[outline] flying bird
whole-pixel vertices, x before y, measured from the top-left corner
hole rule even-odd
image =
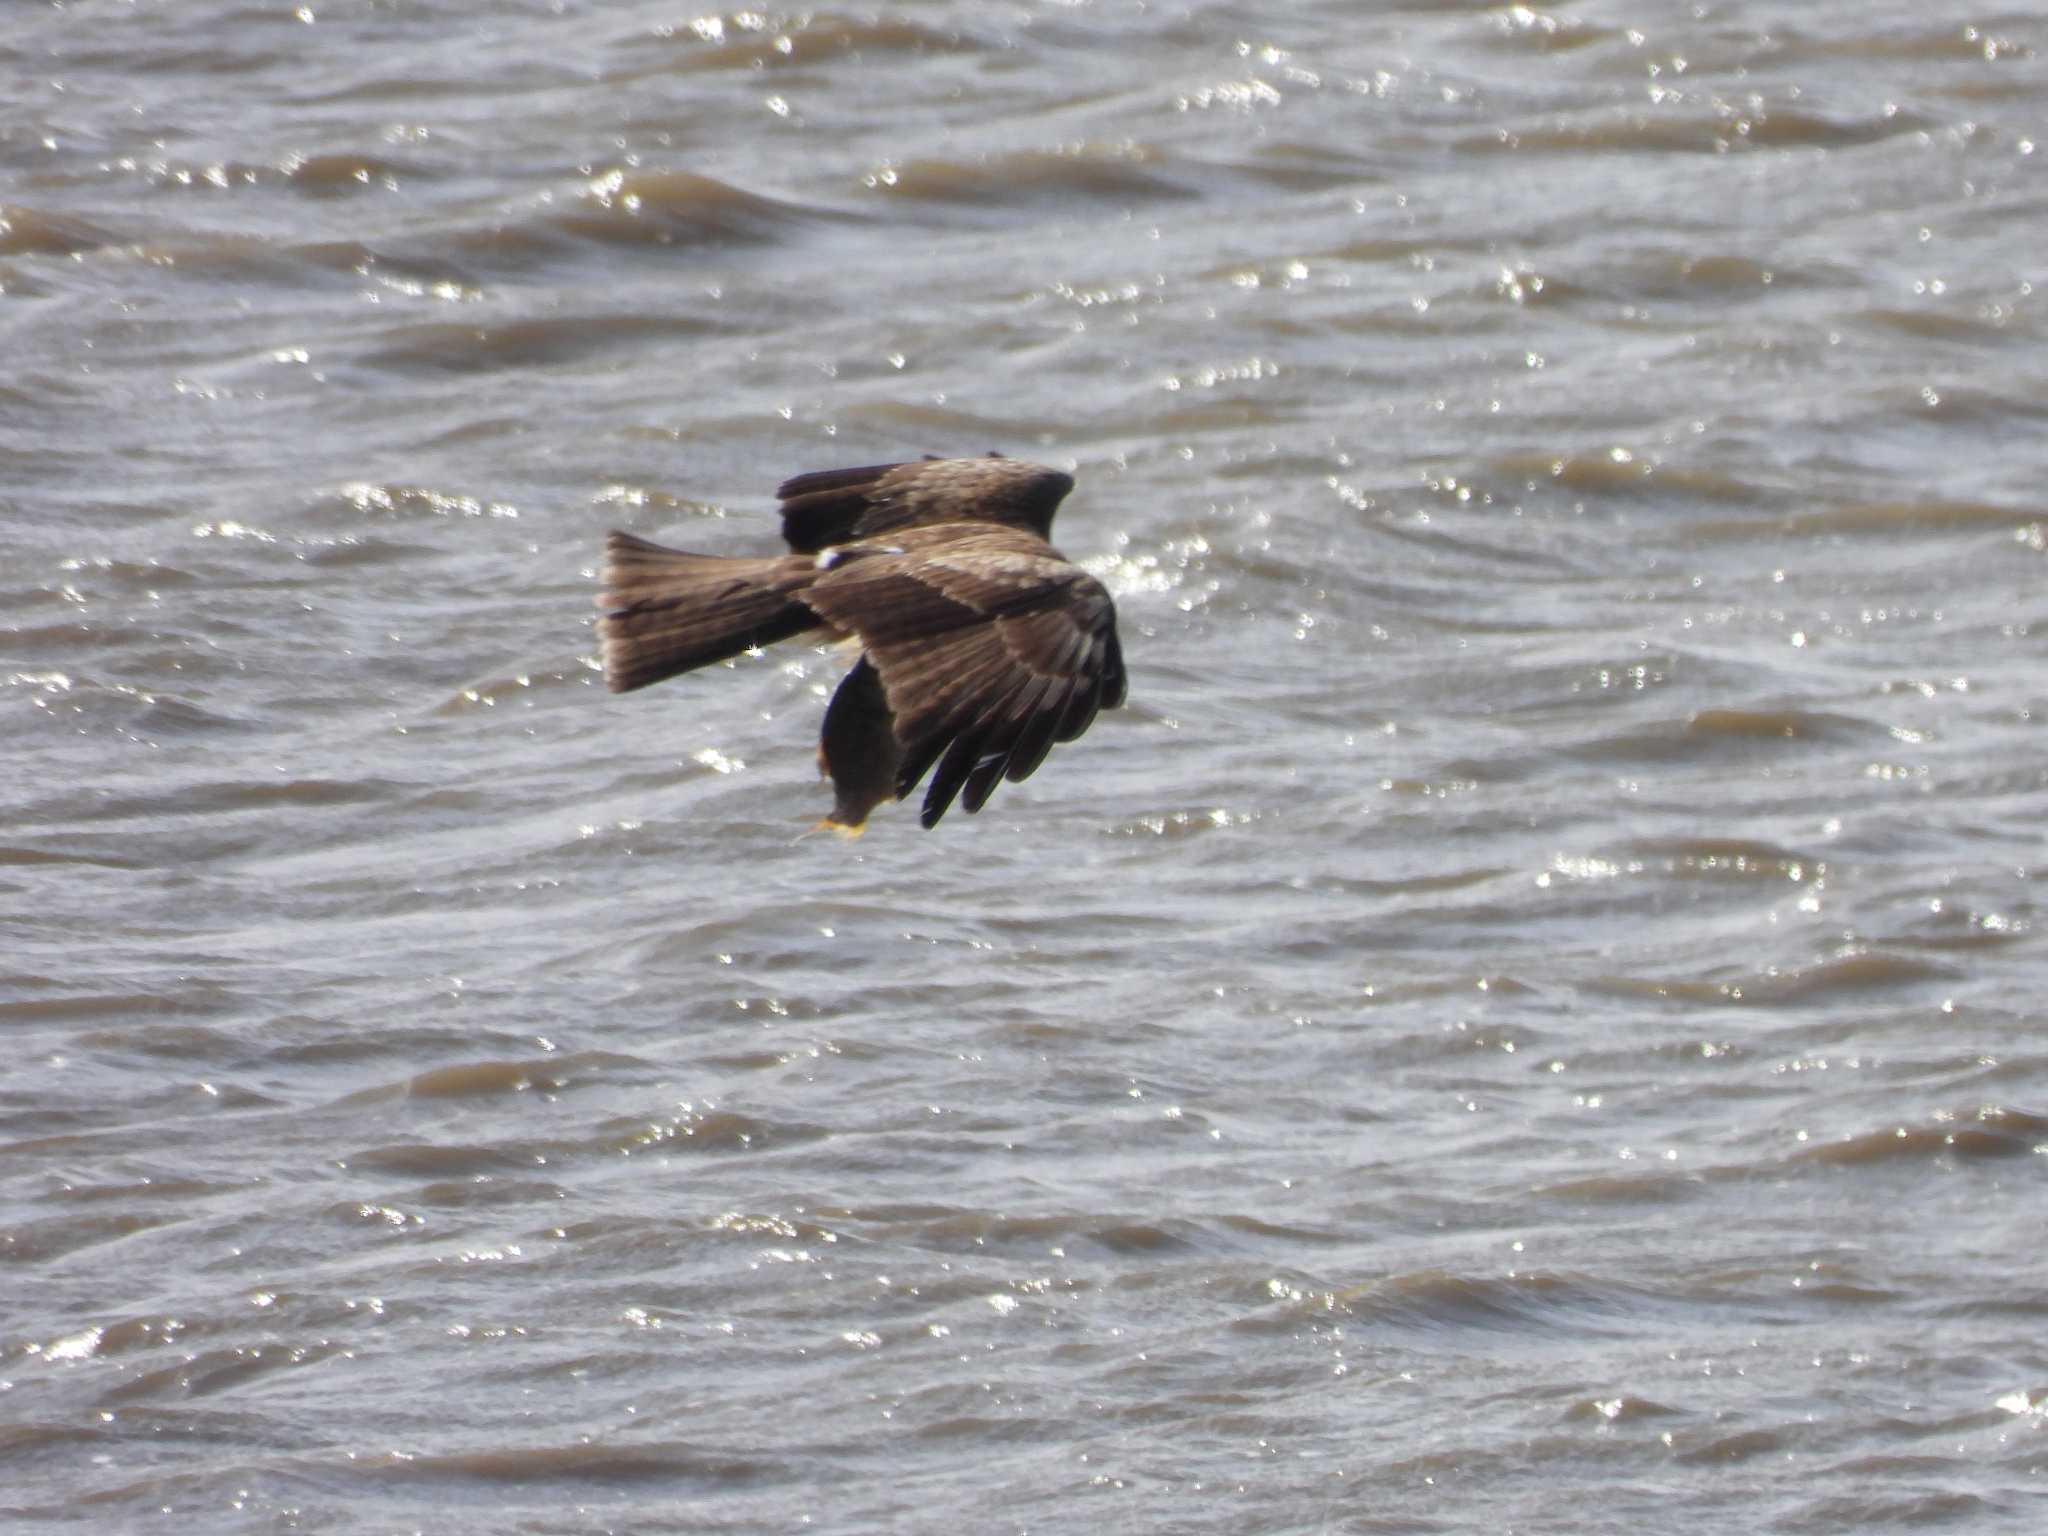
[[[1074,480],[1053,469],[991,455],[983,459],[928,460],[801,474],[777,488],[788,555],[728,557],[682,552],[616,530],[608,536],[599,626],[608,689],[628,692],[800,634],[825,631],[853,637],[862,653],[833,695],[822,726],[819,762],[834,787],[835,806],[821,824],[857,836],[875,805],[907,796],[931,772],[920,821],[930,829],[956,800],[976,813],[1002,780],[1021,781],[1038,768],[1053,745],[1079,738],[1101,709],[1122,705],[1127,684],[1110,593],[1048,543],[1052,518]]]

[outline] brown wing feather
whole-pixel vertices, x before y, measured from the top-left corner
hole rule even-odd
[[[964,523],[992,523],[1031,530],[1047,537],[1057,506],[1074,485],[1070,475],[1039,465],[994,456],[978,459],[938,459],[806,473],[779,485],[784,538],[794,551],[808,553],[902,529]]]
[[[828,621],[859,636],[887,697],[900,754],[895,787],[900,799],[932,771],[921,820],[932,826],[958,796],[969,813],[978,810],[1001,780],[1021,781],[1037,768],[1054,743],[1079,736],[1103,704],[1121,702],[1125,685],[1111,599],[1102,585],[1031,534],[1010,527],[929,528],[897,545],[855,545],[805,590],[805,601]]]

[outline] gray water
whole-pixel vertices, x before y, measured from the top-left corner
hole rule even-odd
[[[1911,3],[1304,6],[974,5],[699,16],[667,3],[19,3],[0,49],[0,1527],[188,1531],[2036,1532],[2048,1459],[2048,1075],[2035,875],[2043,854],[2048,21]],[[773,485],[799,470],[995,448],[1076,474],[1056,535],[1117,594],[1132,700],[976,817],[882,813],[860,843],[800,836],[828,807],[814,737],[843,656],[795,645],[622,699],[604,694],[589,621],[608,526],[722,554],[774,547]]]

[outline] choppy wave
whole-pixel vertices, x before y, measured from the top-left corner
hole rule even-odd
[[[1513,125],[1489,135],[1464,137],[1456,146],[1464,153],[1498,152],[1597,155],[1622,154],[1662,155],[1681,154],[1722,155],[1735,151],[1852,148],[1928,131],[1934,120],[1905,110],[1838,116],[1784,107],[1736,106],[1726,102],[1688,103],[1681,98],[1659,110],[1602,111],[1577,121]]]
[[[0,256],[75,256],[127,241],[101,224],[77,216],[30,207],[19,203],[0,203]]]
[[[1159,150],[1139,144],[1101,145],[1083,143],[1048,151],[1030,150],[994,153],[975,160],[922,158],[885,162],[864,176],[864,183],[888,198],[936,205],[1019,208],[1048,204],[1069,205],[1144,203],[1193,197],[1195,193],[1175,178],[1171,162]]]
[[[1929,1126],[1893,1126],[1811,1146],[1795,1154],[1795,1160],[1845,1167],[1865,1167],[1940,1157],[1969,1160],[1998,1159],[2039,1155],[2048,1137],[2048,1118],[1997,1107],[1986,1107],[1963,1122],[1947,1116],[1944,1123]]]
[[[1490,472],[1533,488],[1548,482],[1573,491],[1593,494],[1644,497],[1668,497],[1690,503],[1758,505],[1782,498],[1783,490],[1764,487],[1722,470],[1661,462],[1640,456],[1624,445],[1556,453],[1518,453],[1500,458],[1488,466]]]
[[[1727,977],[1667,978],[1604,977],[1585,983],[1589,991],[1600,994],[1719,1006],[1773,1008],[1842,1000],[1859,994],[1912,992],[1931,982],[1954,982],[1958,972],[1927,960],[1870,949],[1857,949],[1811,965]]]
[[[360,359],[367,366],[409,373],[491,373],[506,369],[545,367],[584,359],[664,338],[685,338],[717,333],[724,328],[721,321],[670,316],[584,314],[549,318],[508,319],[501,322],[472,324],[450,321],[411,322],[385,329]]]
[[[740,70],[751,72],[858,65],[866,55],[901,53],[919,56],[981,51],[982,45],[964,28],[933,27],[905,18],[882,15],[862,17],[827,11],[784,13],[747,11],[724,14],[707,14],[680,25],[665,24],[656,30],[660,41],[675,52],[664,68],[685,72]]]
[[[706,176],[675,170],[613,168],[594,175],[568,202],[544,215],[553,227],[581,238],[611,244],[677,247],[749,245],[781,239],[803,222],[827,216],[825,210],[806,208],[748,191]]]

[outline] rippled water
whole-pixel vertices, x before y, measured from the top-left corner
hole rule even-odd
[[[0,698],[9,767],[0,840],[0,1525],[272,1531],[904,1531],[2035,1530],[2044,1471],[2048,1079],[2034,877],[2043,849],[2043,305],[2048,27],[2027,7],[1946,17],[1918,4],[1237,9],[1094,4],[699,15],[670,5],[16,5],[0,43]],[[1118,593],[1133,699],[976,818],[884,814],[860,844],[799,836],[826,807],[812,744],[841,657],[801,647],[615,700],[594,673],[592,565],[610,525],[721,553],[773,546],[773,484],[800,469],[998,448],[1075,472],[1058,537]]]

